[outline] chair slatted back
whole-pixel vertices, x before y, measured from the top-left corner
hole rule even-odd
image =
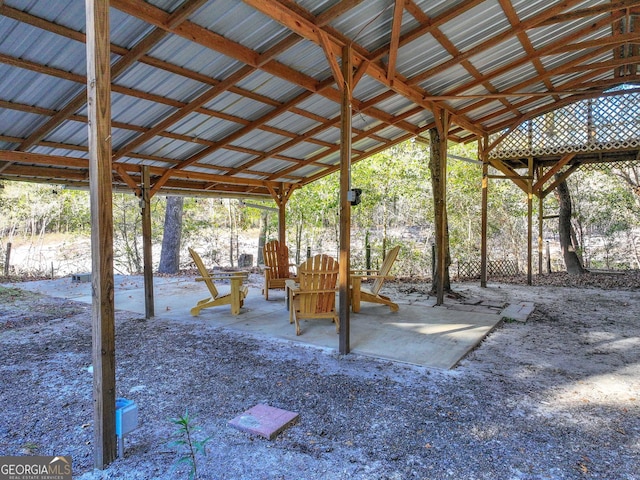
[[[218,297],[219,293],[214,283],[211,279],[210,275],[205,266],[201,258],[197,252],[191,248],[188,248],[189,252],[199,272],[211,294],[213,298]]]
[[[333,312],[335,309],[336,286],[338,281],[339,270],[339,266],[337,261],[328,255],[320,254],[309,259],[300,265],[298,271],[299,284],[300,292],[305,294],[300,296],[300,300],[299,311],[303,314],[315,314]]]
[[[269,267],[267,274],[269,279],[290,278],[289,267],[289,258],[288,247],[285,245],[280,245],[278,240],[273,240],[266,243],[263,248],[263,258],[265,266]]]
[[[388,276],[400,250],[400,246],[398,245],[388,252],[378,273],[382,278],[377,278],[372,285],[371,292],[377,296],[385,280],[384,276]]]

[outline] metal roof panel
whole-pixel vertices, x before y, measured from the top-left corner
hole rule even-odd
[[[222,148],[208,154],[208,155],[198,161],[198,164],[194,165],[194,167],[199,164],[203,164],[222,167],[236,168],[253,159],[255,156],[245,152],[243,152]],[[226,173],[226,170],[220,170],[223,171]]]
[[[238,87],[253,93],[281,103],[284,103],[298,96],[306,90],[288,81],[258,70],[236,84]]]
[[[358,5],[347,13],[332,21],[331,25],[347,37],[357,42],[367,50],[372,51],[388,43],[391,32],[394,10],[394,3],[386,0],[369,0]],[[403,11],[402,32],[403,33],[418,26],[418,21],[405,10]]]
[[[320,125],[316,120],[293,113],[284,113],[266,123],[267,125],[299,135],[303,134],[309,130]]]
[[[332,77],[332,72],[323,49],[314,43],[306,40],[302,40],[292,46],[278,56],[276,60],[296,70],[305,75],[313,78],[317,80],[323,80]]]
[[[426,34],[399,48],[396,68],[399,73],[406,77],[410,78],[419,74],[432,67],[452,58],[451,54],[441,47],[443,46],[430,34]]]
[[[206,48],[194,42],[185,39],[176,35],[169,35],[160,41],[155,47],[150,50],[149,55],[156,58],[190,70],[209,77],[213,79],[222,80],[238,70],[240,63],[236,60],[230,57]]]
[[[196,13],[198,14],[191,17],[193,22],[215,32],[230,40],[256,51],[261,52],[288,36],[289,32],[285,27],[256,11],[242,2],[235,0],[215,0],[209,2]]]
[[[240,128],[238,124],[233,122],[203,114],[197,112],[193,112],[177,122],[168,130],[174,133],[195,138],[200,138],[214,142],[222,139],[236,131]]]
[[[184,102],[190,101],[194,91],[202,90],[206,87],[201,83],[145,64],[138,63],[128,69],[114,80],[115,84],[136,90]]]
[[[171,106],[156,103],[146,99],[141,99],[112,92],[111,99],[112,118],[116,121],[138,126],[151,128],[161,120],[165,118],[177,109]]]
[[[504,12],[498,1],[492,0],[483,2],[457,16],[440,27],[440,29],[460,52],[464,52],[509,29],[510,24],[504,13]]]

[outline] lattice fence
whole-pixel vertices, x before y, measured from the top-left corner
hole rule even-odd
[[[534,118],[520,125],[503,139],[498,146],[489,153],[490,158],[501,159],[548,155],[560,155],[572,152],[583,152],[630,149],[640,147],[640,92],[630,93],[584,100]],[[499,132],[490,137],[491,143],[503,134]]]
[[[451,276],[456,280],[479,279],[481,274],[481,261],[470,261],[468,262],[459,262],[450,269]],[[517,261],[513,260],[498,260],[494,261],[488,261],[487,266],[487,276],[513,276],[518,274],[519,272]]]

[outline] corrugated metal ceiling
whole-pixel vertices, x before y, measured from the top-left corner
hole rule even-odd
[[[158,191],[221,194],[244,191],[266,196],[281,182],[293,189],[335,169],[339,159],[342,83],[336,83],[331,63],[340,67],[343,45],[350,44],[357,83],[353,89],[354,162],[434,127],[434,106],[450,111],[452,122],[449,139],[464,142],[504,128],[520,118],[599,93],[619,84],[637,83],[640,2],[629,0],[550,1],[546,0],[393,1],[388,0],[340,1],[301,0],[295,5],[275,0],[111,0],[112,81],[113,160],[137,183],[142,165],[153,167],[152,176]],[[80,173],[87,170],[76,159],[65,165],[63,157],[88,159],[85,87],[84,0],[6,0],[0,3],[0,177],[65,182],[62,166],[75,173],[66,180],[82,184]],[[131,62],[129,52],[155,35]],[[124,185],[123,179],[114,174],[114,183]],[[56,168],[56,175],[48,175],[47,168]],[[188,179],[180,171],[191,171]]]

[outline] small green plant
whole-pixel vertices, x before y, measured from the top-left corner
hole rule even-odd
[[[173,435],[173,439],[168,445],[177,447],[179,456],[175,464],[176,469],[180,465],[185,463],[190,466],[189,475],[188,479],[197,480],[198,476],[197,463],[197,457],[200,455],[206,455],[206,443],[211,439],[208,437],[203,440],[196,440],[195,434],[201,430],[194,422],[194,418],[189,416],[188,409],[181,417],[171,419],[171,422],[176,425],[176,429]]]

